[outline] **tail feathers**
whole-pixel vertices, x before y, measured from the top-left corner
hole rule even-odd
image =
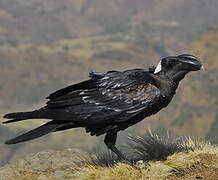
[[[13,139],[6,141],[5,144],[15,144],[17,143],[26,141],[34,139],[42,136],[47,134],[51,132],[53,132],[58,128],[62,127],[65,124],[60,124],[60,122],[55,121],[51,121],[43,125],[38,127],[38,128],[32,130]]]
[[[55,131],[61,131],[73,128],[82,127],[79,125],[77,125],[71,122],[69,123],[64,124],[61,126],[56,128]]]
[[[2,123],[10,123],[24,120],[29,119],[43,118],[44,112],[43,114],[43,109],[41,109],[37,110],[28,112],[18,112],[6,114],[2,117],[4,118],[11,119]]]

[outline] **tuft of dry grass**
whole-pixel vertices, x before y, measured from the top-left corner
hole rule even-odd
[[[100,179],[105,180],[110,180],[114,179],[119,180],[142,180],[146,179],[153,180],[161,180],[170,179],[174,180],[179,179],[185,179],[189,180],[197,178],[208,179],[218,179],[217,167],[218,169],[218,148],[214,146],[209,143],[203,143],[201,144],[197,143],[201,146],[196,149],[183,152],[178,152],[174,154],[169,156],[166,160],[162,161],[156,161],[142,162],[138,165],[139,169],[130,166],[122,163],[118,163],[111,167],[105,167],[93,165],[89,165],[81,167],[77,172],[74,179],[96,180]],[[189,143],[194,144],[194,142],[189,139]],[[209,176],[205,174],[209,174]]]
[[[128,150],[124,153],[129,157],[130,161],[135,162],[139,169],[127,165],[120,162],[108,152],[103,153],[95,152],[95,155],[90,157],[87,161],[83,161],[83,165],[79,169],[75,175],[75,179],[82,177],[81,179],[92,180],[96,180],[100,179],[105,180],[115,179],[120,180],[141,180],[147,179],[151,180],[172,179],[192,179],[204,177],[204,179],[209,178],[205,174],[207,171],[213,179],[218,179],[218,173],[216,173],[218,166],[218,147],[208,142],[198,140],[194,140],[190,137],[186,138],[182,138],[160,137],[150,131],[142,137],[136,136],[138,137],[130,136],[131,142],[127,147]]]
[[[122,148],[122,151],[126,156],[129,161],[133,163],[137,163],[139,161],[147,162],[150,161],[155,161],[166,160],[168,156],[169,156],[178,152],[183,152],[188,151],[202,147],[203,142],[195,141],[190,138],[172,138],[169,134],[163,137],[153,133],[150,130],[142,136],[137,136],[129,135],[128,138],[127,145]],[[85,165],[92,165],[105,167],[109,167],[114,165],[120,162],[117,156],[108,149],[103,149],[100,147],[96,147],[87,159],[87,157],[81,159],[77,164],[78,166]]]
[[[135,137],[131,136],[131,145],[127,146],[125,153],[131,161],[135,163],[138,168],[136,168],[118,161],[116,156],[109,152],[102,151],[98,149],[95,154],[82,156],[74,154],[77,158],[77,162],[68,164],[64,163],[64,157],[60,156],[58,160],[55,159],[50,162],[52,163],[56,162],[55,166],[52,165],[51,168],[45,169],[38,171],[34,171],[35,167],[29,166],[20,167],[16,167],[16,164],[10,166],[10,172],[8,172],[9,176],[1,176],[3,172],[0,168],[0,180],[10,180],[16,178],[18,180],[62,180],[120,180],[167,180],[180,180],[184,179],[188,180],[197,179],[218,179],[218,175],[217,171],[218,167],[218,147],[208,142],[198,140],[194,140],[191,138],[181,138],[161,137],[150,132],[141,137]],[[57,162],[62,161],[63,166],[58,166]],[[44,163],[47,163],[48,159],[44,158]],[[41,159],[39,163],[43,163],[43,159]],[[69,156],[68,152],[65,156]]]

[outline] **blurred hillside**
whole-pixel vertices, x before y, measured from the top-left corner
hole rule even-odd
[[[176,97],[170,105],[159,114],[144,121],[132,128],[140,133],[149,127],[158,131],[164,132],[168,130],[178,135],[189,134],[210,139],[213,143],[218,143],[217,135],[218,129],[218,107],[217,94],[218,84],[217,80],[218,74],[218,48],[217,44],[218,36],[218,2],[214,0],[205,1],[185,0],[156,0],[152,1],[146,0],[74,0],[9,0],[0,0],[0,98],[0,115],[12,111],[30,110],[40,106],[44,103],[43,98],[53,91],[73,83],[86,79],[89,71],[105,71],[114,69],[121,70],[156,65],[160,57],[185,53],[192,53],[202,59],[206,72],[190,74],[182,83]],[[83,148],[91,148],[97,139],[85,134],[83,130],[72,130],[45,137],[29,143],[10,146],[3,145],[3,141],[19,132],[31,128],[35,125],[42,123],[42,121],[35,122],[31,121],[8,126],[0,125],[0,153],[0,164],[11,161],[28,153],[50,148],[55,149],[61,149],[69,147]]]

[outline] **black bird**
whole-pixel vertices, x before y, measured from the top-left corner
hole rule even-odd
[[[198,58],[192,55],[184,54],[183,55],[166,57],[162,59],[157,66],[148,70],[142,69],[135,69],[124,71],[109,71],[105,73],[90,72],[90,79],[67,87],[59,90],[51,94],[47,97],[48,101],[45,107],[29,112],[19,112],[6,114],[4,118],[10,119],[3,123],[10,123],[30,119],[49,119],[50,121],[37,128],[30,131],[15,138],[4,142],[7,144],[13,144],[37,138],[51,132],[60,131],[72,128],[83,127],[93,136],[94,135],[98,136],[104,134],[106,134],[104,141],[108,148],[118,155],[120,160],[128,162],[122,153],[115,146],[118,132],[127,128],[137,123],[147,117],[158,112],[169,104],[173,97],[180,81],[184,78],[187,73],[191,71],[196,71],[201,69],[202,65]]]

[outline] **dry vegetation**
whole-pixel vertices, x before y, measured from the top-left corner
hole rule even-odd
[[[114,156],[108,156],[109,151],[104,154],[104,159],[97,153],[93,155],[88,155],[71,149],[63,151],[50,151],[38,153],[34,155],[29,155],[25,158],[10,165],[3,166],[0,170],[0,180],[10,180],[15,178],[18,180],[67,180],[101,180],[140,180],[144,179],[155,180],[163,180],[167,179],[172,180],[183,180],[181,179],[190,180],[195,179],[214,180],[218,178],[218,147],[214,146],[207,142],[199,141],[201,140],[195,141],[190,138],[179,139],[172,139],[168,137],[164,137],[160,138],[159,136],[152,134],[148,134],[142,137],[134,137],[135,153],[139,153],[142,159],[145,157],[151,158],[149,161],[137,160],[136,163],[137,168],[118,162],[108,165],[105,160],[113,162]],[[158,156],[154,156],[153,152],[155,149]],[[165,155],[165,159],[157,159],[164,155]],[[166,149],[172,152],[167,154]],[[140,138],[140,142],[135,140]]]

